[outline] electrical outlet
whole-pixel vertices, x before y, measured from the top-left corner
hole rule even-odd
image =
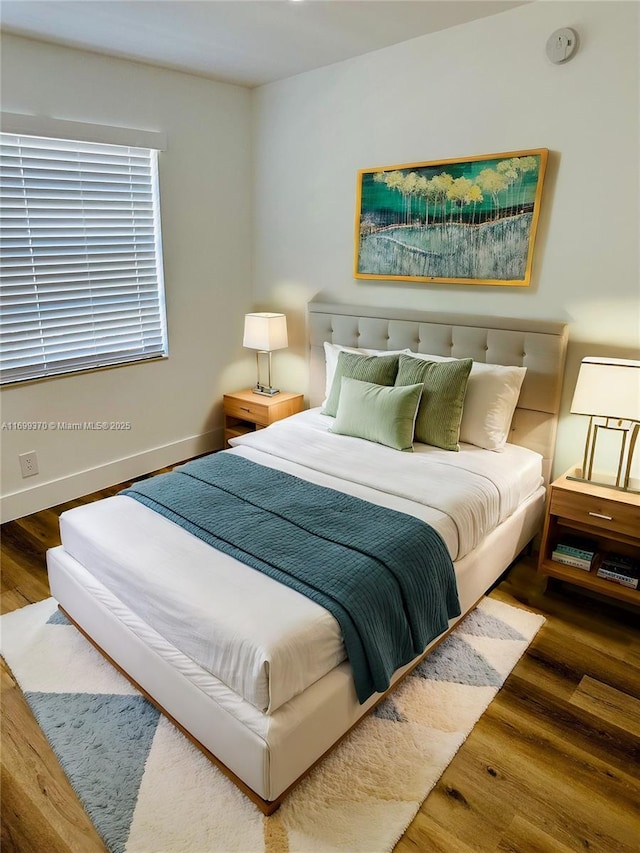
[[[38,468],[37,455],[36,451],[31,451],[19,455],[19,459],[22,475],[23,479],[24,478],[38,474]]]

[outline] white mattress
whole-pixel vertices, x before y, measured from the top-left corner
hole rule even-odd
[[[60,517],[63,548],[145,623],[189,659],[221,681],[258,710],[271,713],[342,662],[345,656],[339,625],[327,611],[305,597],[213,548],[133,499],[121,495],[69,511]],[[458,454],[420,446],[415,454],[403,454],[356,439],[328,434],[329,419],[312,410],[243,439],[232,452],[320,483],[425,519],[440,532],[454,557],[461,556],[461,547],[483,536],[540,485],[541,456],[512,445],[501,455],[467,446]],[[452,510],[452,481],[467,487],[461,513]],[[397,493],[383,493],[371,485],[376,477],[388,480],[393,470]],[[429,506],[425,484],[427,469],[435,471],[435,507]],[[328,441],[332,449],[328,459],[329,472],[319,468]],[[418,480],[418,501],[406,496]],[[330,470],[335,466],[351,479],[339,479]],[[303,467],[300,459],[305,457],[310,467]],[[489,496],[483,509],[481,496]]]

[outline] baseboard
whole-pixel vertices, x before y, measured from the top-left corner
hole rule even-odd
[[[210,451],[223,448],[223,430],[219,428],[210,432],[193,436],[131,456],[47,482],[37,484],[30,488],[4,495],[0,499],[0,519],[3,523],[77,498]]]

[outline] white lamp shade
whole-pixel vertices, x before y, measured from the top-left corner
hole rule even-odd
[[[582,360],[570,413],[623,420],[640,421],[640,361],[635,361],[622,359],[589,357]]]
[[[288,344],[286,318],[285,314],[263,312],[261,313],[253,313],[245,315],[243,346],[249,348],[267,352],[279,349],[286,348]]]

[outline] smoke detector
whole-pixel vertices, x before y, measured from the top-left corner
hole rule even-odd
[[[551,34],[546,43],[546,54],[550,61],[555,64],[560,64],[569,60],[575,53],[577,46],[577,33],[573,30],[569,28],[560,28]]]

